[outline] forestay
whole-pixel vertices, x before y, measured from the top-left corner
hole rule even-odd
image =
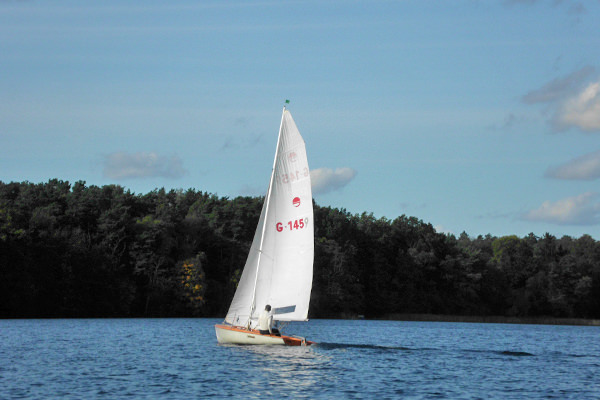
[[[284,108],[282,118],[272,174],[268,190],[249,254],[237,289],[225,319],[227,323],[237,326],[246,326],[255,327],[258,316],[267,303],[272,306],[275,320],[293,321],[307,320],[313,272],[314,238],[312,197],[310,175],[304,141],[295,124],[289,111]]]

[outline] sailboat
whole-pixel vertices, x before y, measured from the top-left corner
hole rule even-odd
[[[223,323],[215,325],[217,339],[220,344],[305,345],[314,344],[304,338],[290,335],[261,334],[258,329],[258,317],[268,304],[272,306],[273,322],[307,321],[313,273],[314,240],[313,208],[310,175],[304,141],[289,111],[284,106],[280,126],[272,172],[259,220],[248,256],[234,296]]]

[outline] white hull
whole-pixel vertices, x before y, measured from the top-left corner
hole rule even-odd
[[[246,331],[230,329],[224,329],[219,326],[215,326],[218,343],[223,344],[232,344],[277,345],[284,345],[285,343],[281,337],[266,335],[262,335],[255,331]]]

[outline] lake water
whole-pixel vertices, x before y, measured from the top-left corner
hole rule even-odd
[[[309,347],[217,345],[213,325],[221,321],[214,319],[92,319],[88,320],[0,320],[0,399],[116,399],[270,398],[431,399],[441,398],[456,399],[600,399],[600,327],[377,321],[316,320],[289,325],[286,332],[305,336],[320,343]]]

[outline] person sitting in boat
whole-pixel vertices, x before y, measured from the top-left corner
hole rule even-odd
[[[278,329],[272,327],[273,323],[273,316],[271,313],[271,307],[268,303],[264,309],[261,313],[259,317],[258,323],[259,327],[259,332],[264,335],[269,334],[274,334],[280,336]]]

